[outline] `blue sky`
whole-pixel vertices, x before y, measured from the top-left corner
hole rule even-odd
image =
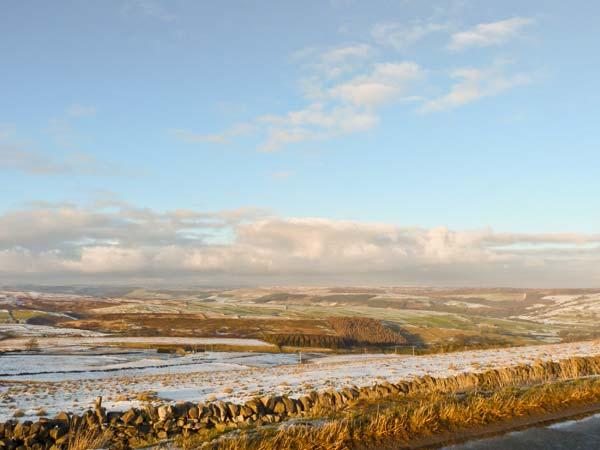
[[[526,233],[531,237],[509,245],[532,246],[538,235],[569,233],[577,238],[560,240],[558,246],[598,246],[592,235],[600,228],[598,127],[600,99],[597,18],[600,8],[595,2],[389,1],[232,1],[214,2],[131,0],[99,1],[2,2],[0,3],[0,171],[3,182],[0,205],[5,236],[12,236],[11,219],[20,214],[37,223],[41,236],[7,237],[3,249],[14,260],[16,249],[40,260],[39,251],[61,255],[60,262],[80,261],[87,248],[119,247],[120,251],[156,247],[160,243],[126,244],[111,227],[98,235],[98,225],[83,229],[77,236],[33,246],[49,233],[41,226],[57,213],[66,229],[70,211],[121,223],[137,220],[123,211],[148,211],[157,216],[180,210],[222,216],[224,211],[254,211],[248,216],[195,236],[195,243],[205,248],[209,242],[243,240],[243,227],[267,220],[323,220],[330,224],[353,223],[358,227],[376,223],[403,229],[442,229],[474,233]],[[181,224],[161,245],[171,245],[190,228]],[[588,270],[581,280],[588,284],[600,277]],[[33,274],[54,272],[28,263]],[[218,266],[223,273],[236,272],[231,266]],[[396,270],[396,261],[380,270]],[[542,238],[545,251],[554,244]]]

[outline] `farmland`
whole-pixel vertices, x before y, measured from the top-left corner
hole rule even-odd
[[[322,393],[340,389],[363,390],[373,386],[421,379],[457,377],[519,366],[530,366],[576,358],[594,358],[600,354],[595,312],[600,309],[600,292],[585,290],[440,289],[400,287],[358,288],[292,288],[213,290],[92,289],[6,289],[0,293],[0,422],[13,420],[32,421],[66,412],[77,415],[87,414],[100,396],[106,410],[130,414],[163,405],[192,404],[239,404],[272,397],[298,400],[310,392]],[[497,394],[508,403],[509,391]],[[595,384],[590,398],[596,398]]]
[[[431,347],[453,343],[462,348],[486,345],[520,345],[555,342],[595,337],[600,311],[600,292],[586,290],[442,289],[397,287],[361,288],[293,288],[248,288],[229,290],[179,290],[123,289],[115,296],[113,290],[94,289],[93,294],[85,292],[35,292],[20,290],[6,290],[0,293],[0,323],[38,325],[82,330],[127,336],[152,336],[262,338],[266,335],[285,335],[340,336],[332,325],[332,318],[369,318],[382,322],[386,328],[402,336],[407,344],[423,347]],[[0,333],[10,334],[9,327],[3,327]],[[575,331],[572,323],[578,323]]]

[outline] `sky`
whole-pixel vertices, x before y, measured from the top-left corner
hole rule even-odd
[[[112,0],[0,1],[0,283],[101,283],[218,285],[357,284],[567,287],[600,287],[600,144],[600,57],[599,4],[587,1],[494,1],[340,0],[270,1]]]

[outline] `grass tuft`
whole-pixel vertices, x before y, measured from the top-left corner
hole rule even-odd
[[[110,430],[99,431],[90,429],[83,429],[71,435],[68,443],[67,450],[94,450],[103,448],[111,441],[112,433]]]

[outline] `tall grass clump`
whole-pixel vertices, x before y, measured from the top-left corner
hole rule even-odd
[[[74,433],[70,435],[66,450],[91,450],[102,449],[108,446],[111,441],[113,434],[111,430],[99,430],[84,428],[80,428]]]
[[[278,449],[301,450],[321,450],[364,449],[378,444],[384,448],[386,443],[394,445],[386,448],[396,448],[440,433],[471,429],[528,415],[553,412],[569,406],[600,401],[600,380],[580,380],[575,382],[559,382],[522,389],[506,388],[494,393],[476,392],[463,396],[433,393],[404,402],[385,405],[369,403],[363,405],[361,410],[327,420],[322,424],[314,423],[293,425],[277,430],[256,430],[244,432],[228,438],[224,437],[198,447],[207,450],[274,450]]]

